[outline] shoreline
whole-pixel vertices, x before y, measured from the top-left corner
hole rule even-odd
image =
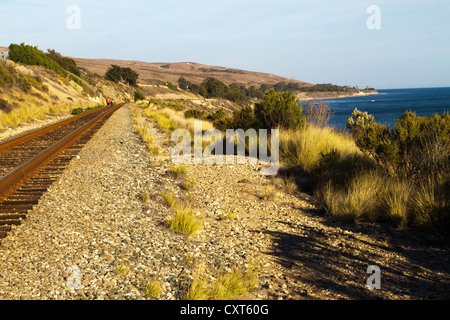
[[[375,95],[380,94],[375,90],[359,90],[361,91],[345,93],[346,92],[328,92],[298,93],[294,95],[301,101],[321,100],[328,99],[349,98],[349,97],[362,96]]]

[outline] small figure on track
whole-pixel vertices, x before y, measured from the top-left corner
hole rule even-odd
[[[107,106],[111,106],[112,105],[111,100],[111,98],[106,98]]]

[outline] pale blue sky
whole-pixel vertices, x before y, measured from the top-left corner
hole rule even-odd
[[[0,46],[23,42],[36,46],[45,52],[50,47],[64,55],[83,58],[105,58],[135,60],[151,62],[178,62],[187,61],[270,73],[313,83],[332,83],[342,85],[372,86],[379,89],[444,86],[450,86],[450,1],[446,0],[306,0],[282,0],[278,1],[254,0],[143,1],[139,0],[121,1],[116,0],[78,1],[0,0]],[[365,23],[371,15],[366,10],[371,5],[377,5],[381,11],[381,29],[370,30]],[[80,29],[69,29],[66,24],[71,15],[66,10],[71,4],[80,7]]]

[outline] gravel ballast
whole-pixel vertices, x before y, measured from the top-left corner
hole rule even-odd
[[[132,128],[129,108],[123,107],[116,112],[85,146],[59,179],[41,199],[22,225],[15,227],[1,243],[0,264],[0,299],[139,299],[143,297],[141,290],[148,279],[155,275],[162,280],[164,292],[161,298],[171,298],[170,282],[166,281],[170,274],[175,273],[178,261],[185,258],[182,237],[166,237],[167,230],[155,226],[153,219],[144,213],[139,195],[147,183],[151,184],[157,174],[150,166],[150,161]]]

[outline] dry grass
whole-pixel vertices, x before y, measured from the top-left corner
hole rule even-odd
[[[311,125],[307,125],[304,129],[295,131],[291,130],[280,130],[279,140],[280,148],[280,152],[283,162],[290,166],[300,167],[308,172],[318,167],[322,158],[322,154],[326,154],[337,149],[341,157],[345,157],[356,154],[361,154],[356,146],[352,137],[343,133],[339,132],[327,127],[315,127]]]
[[[0,87],[0,96],[14,107],[10,112],[6,112],[0,111],[0,130],[8,128],[14,128],[20,124],[36,120],[70,113],[73,108],[80,107],[84,109],[104,103],[104,99],[100,92],[104,92],[105,95],[113,96],[117,102],[126,97],[126,92],[118,92],[117,88],[112,88],[107,84],[98,79],[91,85],[84,83],[89,88],[90,96],[76,83],[65,78],[55,74],[51,71],[39,66],[27,66],[14,63],[8,59],[8,70],[16,79],[16,84],[6,88]],[[29,88],[25,90],[20,85],[20,83],[28,82]]]
[[[290,194],[294,192],[296,188],[294,175],[290,175],[284,178],[281,184],[283,188],[286,193]]]
[[[202,123],[202,132],[214,128],[212,123],[207,121],[202,121],[197,119],[189,118],[191,119],[186,119],[183,112],[176,111],[172,109],[166,108],[159,110],[155,108],[147,107],[142,112],[143,116],[152,118],[156,120],[158,126],[163,130],[170,133],[179,128],[185,129],[189,131],[193,136],[195,128],[195,122]]]
[[[183,206],[176,206],[174,210],[174,217],[167,219],[166,224],[167,227],[175,231],[185,234],[190,237],[198,233],[202,228],[202,221],[192,213],[194,212],[191,209]]]
[[[149,117],[155,119],[156,122],[159,127],[163,130],[167,132],[171,132],[177,129],[178,129],[178,127],[173,120],[169,117],[161,113],[162,112],[155,111],[149,108],[146,108],[142,113],[143,116]]]
[[[237,215],[231,212],[228,211],[223,214],[221,214],[218,218],[218,220],[222,221],[227,220],[232,220],[237,218]]]
[[[192,118],[186,119],[183,112],[176,111],[172,109],[166,109],[168,108],[161,110],[161,113],[166,116],[179,128],[183,128],[189,130],[193,135],[195,127],[195,125],[194,127],[195,122],[201,122],[202,126],[202,130],[203,132],[207,130],[212,129],[214,128],[212,123],[207,121],[204,121]]]
[[[162,288],[161,281],[157,279],[152,278],[146,282],[143,289],[143,292],[145,296],[155,298],[159,298],[159,297],[163,292]]]
[[[172,165],[168,172],[168,174],[175,178],[182,178],[186,176],[187,172],[187,167],[183,164],[180,164],[176,165]]]
[[[154,155],[158,155],[162,153],[161,152],[159,148],[155,145],[154,137],[150,134],[148,130],[149,128],[143,125],[138,125],[138,120],[137,122],[136,117],[133,121],[134,126],[135,124],[135,129],[137,133],[141,136],[142,140],[147,144],[147,148],[150,153]]]
[[[374,221],[378,216],[378,200],[377,196],[384,182],[384,177],[377,172],[373,171],[374,172],[364,173],[356,177],[350,181],[348,186],[342,187],[336,187],[332,185],[331,181],[327,183],[323,190],[318,190],[316,194],[316,198],[322,199],[322,204],[326,211],[332,216],[346,222],[353,222],[359,219]]]
[[[127,262],[122,262],[117,268],[117,270],[120,276],[121,275],[125,275],[130,271],[131,267]]]
[[[143,203],[148,203],[150,199],[150,195],[148,190],[145,190],[141,192],[140,197]]]
[[[276,188],[272,185],[267,185],[264,190],[264,192],[261,197],[261,199],[268,201],[272,201],[276,199],[277,197],[277,193]]]
[[[186,191],[188,191],[195,187],[195,182],[192,180],[184,180],[181,185],[181,188]]]
[[[60,106],[48,104],[44,104],[40,103],[32,97],[26,97],[25,95],[21,95],[20,100],[14,101],[14,103],[9,102],[16,106],[9,112],[5,112],[0,109],[0,130],[7,128],[13,128],[19,125],[19,124],[29,122],[33,120],[40,120],[45,119],[52,115],[58,115],[71,110],[71,107],[68,105],[60,105]]]
[[[153,137],[149,134],[148,129],[146,126],[139,125],[141,126],[136,126],[136,128],[135,128],[138,134],[139,133],[143,140],[143,141],[153,143]]]
[[[353,222],[357,220],[374,221],[387,221],[393,225],[401,228],[408,224],[411,212],[408,203],[411,198],[412,182],[397,180],[376,169],[370,159],[360,152],[351,136],[327,127],[316,127],[309,125],[303,129],[296,131],[280,130],[280,152],[285,163],[294,167],[299,167],[306,171],[316,175],[316,181],[314,195],[317,202],[333,217],[346,222]],[[291,190],[294,186],[293,179],[289,178],[284,181],[285,191]],[[419,202],[416,207],[428,206],[417,199],[429,198],[429,194],[424,194],[423,197],[416,197],[415,203]],[[423,221],[427,221],[427,214],[422,214]]]
[[[167,207],[171,208],[174,207],[174,206],[176,202],[176,197],[172,191],[166,191],[168,192],[164,192],[160,193],[160,195],[164,200],[167,206]]]
[[[384,189],[381,194],[380,201],[382,213],[386,220],[394,226],[400,228],[402,228],[406,226],[408,222],[408,204],[411,194],[413,188],[409,183],[391,178],[387,178],[384,185]]]
[[[209,281],[203,268],[198,268],[194,274],[194,279],[193,279],[186,296],[186,300],[232,300],[241,298],[251,291],[256,285],[256,274],[254,269],[250,269],[246,271],[240,270],[236,268],[232,268],[229,272],[225,272],[219,273],[213,276],[214,281]]]
[[[411,193],[410,205],[412,225],[424,231],[435,231],[437,230],[444,233],[450,233],[450,198],[448,192],[449,184],[445,180],[437,179],[437,181],[432,181],[430,178],[430,181],[424,181],[416,188]]]

